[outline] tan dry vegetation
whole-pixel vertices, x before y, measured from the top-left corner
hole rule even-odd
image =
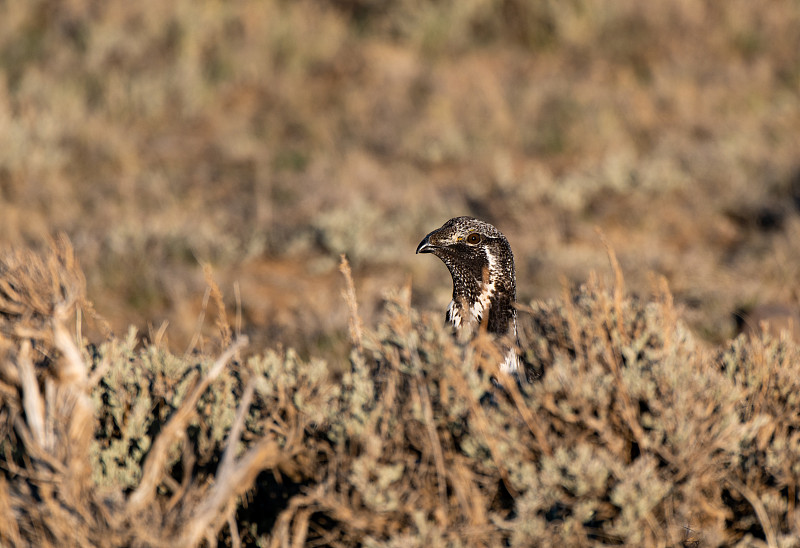
[[[353,341],[349,359],[302,361],[293,350],[238,357],[246,339],[227,344],[232,328],[217,317],[217,345],[228,345],[217,357],[197,352],[180,357],[157,345],[138,345],[135,332],[124,339],[111,337],[99,348],[80,339],[79,309],[92,310],[83,296],[82,277],[68,242],[62,238],[45,253],[22,249],[1,252],[0,320],[4,355],[0,381],[0,509],[0,543],[12,546],[510,546],[551,545],[722,546],[795,546],[800,530],[797,489],[800,478],[799,348],[790,338],[740,337],[716,352],[705,349],[680,320],[663,277],[647,300],[629,297],[612,251],[614,281],[609,288],[594,275],[581,287],[563,290],[563,300],[522,307],[519,321],[528,358],[545,372],[538,382],[520,387],[500,370],[501,352],[487,336],[460,346],[438,319],[413,310],[408,286],[389,296],[382,320],[373,328],[360,319],[349,266],[342,262]]]
[[[626,543],[630,545],[793,545],[798,534],[797,347],[785,337],[736,338],[734,311],[761,310],[765,302],[797,315],[800,268],[800,6],[791,0],[639,2],[403,1],[100,2],[35,0],[0,4],[0,243],[7,245],[0,272],[2,468],[0,527],[3,544],[176,545],[204,538],[208,544],[493,545]],[[545,370],[544,380],[514,397],[489,383],[491,345],[454,346],[440,320],[451,286],[441,265],[412,255],[422,235],[459,213],[479,216],[503,229],[515,250],[526,356]],[[341,252],[350,259],[363,336],[353,349],[337,266]],[[590,274],[608,268],[598,226],[616,251],[627,282],[608,290]],[[230,362],[221,358],[245,334],[252,341]],[[40,243],[61,230],[66,239],[46,253]],[[411,281],[414,289],[399,297],[388,294]]]
[[[415,278],[414,302],[427,309],[447,303],[448,281],[439,266],[410,253],[420,236],[455,214],[471,213],[498,225],[509,237],[516,252],[523,300],[557,297],[561,274],[577,283],[605,262],[593,228],[600,226],[616,248],[634,291],[647,292],[650,271],[666,276],[692,328],[716,343],[734,334],[733,310],[767,301],[788,303],[798,275],[800,108],[799,9],[795,1],[773,0],[765,4],[692,0],[653,5],[628,0],[601,7],[592,2],[278,2],[52,2],[9,2],[0,8],[0,238],[11,243],[66,231],[87,268],[89,292],[118,335],[133,323],[144,333],[168,319],[171,346],[182,351],[193,335],[205,285],[198,262],[212,263],[232,305],[232,283],[280,265],[329,280],[343,251],[351,259],[368,319],[375,320],[382,290]],[[343,318],[332,299],[305,298],[273,308],[287,293],[278,267],[273,281],[241,294],[243,313],[258,321],[258,327],[307,352],[344,332]]]

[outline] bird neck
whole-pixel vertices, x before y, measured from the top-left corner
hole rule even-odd
[[[453,279],[453,300],[448,311],[448,318],[458,330],[467,323],[476,324],[484,328],[490,333],[504,335],[512,331],[516,335],[515,287],[512,270],[509,276],[500,276],[488,266],[483,266],[479,278],[476,273],[457,269],[450,269]]]

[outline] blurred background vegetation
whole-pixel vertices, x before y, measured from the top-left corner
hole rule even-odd
[[[592,269],[607,269],[607,257],[594,228],[600,227],[618,253],[630,290],[647,292],[653,271],[666,277],[685,318],[701,337],[716,343],[734,334],[733,310],[762,302],[795,302],[800,256],[800,8],[796,0],[678,0],[664,3],[518,0],[157,1],[31,0],[0,3],[0,243],[36,242],[60,230],[68,234],[86,273],[89,297],[119,336],[133,323],[145,334],[167,320],[170,345],[183,351],[196,329],[206,287],[200,263],[210,263],[231,309],[240,303],[242,329],[260,344],[279,342],[313,355],[345,345],[347,313],[339,295],[338,254],[345,253],[352,262],[364,319],[374,318],[386,290],[413,280],[413,303],[424,310],[444,310],[451,281],[438,261],[413,256],[416,242],[451,216],[470,213],[496,224],[508,236],[515,251],[521,300],[547,299],[561,293],[561,279],[583,281]]]

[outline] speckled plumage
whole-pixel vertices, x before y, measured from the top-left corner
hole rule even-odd
[[[466,340],[472,337],[478,328],[483,327],[490,333],[502,336],[510,334],[516,339],[516,310],[514,305],[516,297],[515,277],[513,253],[505,236],[492,225],[471,217],[464,216],[451,219],[440,228],[428,234],[417,247],[416,253],[432,253],[441,259],[450,271],[453,281],[453,297],[446,314],[447,321],[452,324],[460,340]],[[516,372],[519,368],[519,362],[515,350],[511,348],[502,368],[508,372]]]

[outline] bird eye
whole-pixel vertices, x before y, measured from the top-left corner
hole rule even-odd
[[[480,242],[481,238],[481,237],[478,233],[474,232],[468,235],[466,239],[467,243],[472,244],[476,244]]]

